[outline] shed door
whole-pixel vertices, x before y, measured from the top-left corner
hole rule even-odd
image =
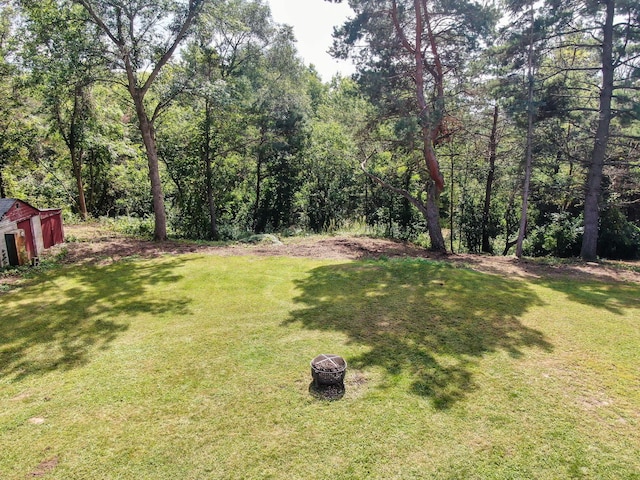
[[[9,265],[14,266],[19,266],[19,260],[18,251],[16,243],[16,238],[14,234],[5,234],[5,242],[7,247],[7,251],[9,263]]]
[[[42,217],[41,221],[44,247],[46,249],[52,246],[63,242],[62,233],[62,224],[60,215],[52,215],[48,217]]]

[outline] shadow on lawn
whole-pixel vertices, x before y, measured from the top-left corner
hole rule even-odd
[[[300,293],[296,300],[303,307],[292,312],[289,322],[300,322],[307,328],[345,332],[352,341],[370,347],[368,352],[356,358],[347,358],[351,367],[360,368],[379,366],[386,370],[391,381],[396,374],[408,375],[413,379],[412,388],[415,393],[430,398],[436,408],[445,409],[474,389],[473,372],[478,358],[489,352],[504,350],[517,359],[525,347],[537,347],[549,351],[553,348],[540,332],[523,325],[518,319],[529,307],[542,303],[526,283],[455,268],[439,263],[410,260],[406,261],[359,262],[319,267],[311,271],[308,277],[298,283]]]
[[[640,305],[640,285],[628,283],[611,283],[583,281],[576,280],[568,281],[550,280],[548,281],[539,281],[538,283],[548,288],[561,292],[566,295],[569,300],[596,308],[603,309],[617,315],[622,315],[627,310],[633,308],[638,309]]]
[[[0,378],[11,377],[15,382],[31,375],[62,369],[69,369],[86,364],[95,352],[106,348],[120,334],[128,329],[128,323],[116,320],[120,315],[131,316],[141,313],[161,314],[167,312],[183,313],[187,303],[174,298],[150,298],[146,294],[155,287],[180,279],[174,272],[178,260],[144,263],[125,261],[102,267],[83,267],[50,273],[29,286],[0,298],[2,317],[0,321]],[[75,287],[66,288],[68,279]]]

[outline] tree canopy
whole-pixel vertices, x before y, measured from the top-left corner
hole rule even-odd
[[[1,0],[0,43],[0,196],[19,197],[40,206],[62,206],[68,218],[117,217],[137,218],[141,229],[161,241],[169,236],[209,240],[240,239],[255,233],[271,232],[288,235],[305,232],[357,231],[414,241],[438,251],[508,253],[515,247],[515,254],[624,258],[640,258],[640,7],[625,0],[584,0],[506,1],[496,5],[469,0],[348,0],[353,13],[344,24],[335,26],[332,55],[353,61],[357,72],[350,78],[337,76],[327,83],[299,57],[292,27],[275,23],[264,0],[166,0],[151,3],[134,0]]]

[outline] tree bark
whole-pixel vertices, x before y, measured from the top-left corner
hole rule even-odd
[[[450,148],[450,191],[449,212],[450,234],[450,249],[451,253],[455,253],[454,244],[454,195],[455,191],[454,188],[455,184],[454,179],[454,156]]]
[[[217,223],[215,201],[213,193],[213,178],[211,152],[211,108],[208,98],[205,102],[205,117],[203,154],[205,165],[205,171],[207,198],[210,221],[210,229],[209,233],[211,240],[218,240],[219,236],[217,227]]]
[[[72,148],[70,153],[73,171],[76,182],[78,197],[78,209],[83,221],[88,220],[88,214],[82,176],[82,152]]]
[[[143,93],[134,87],[131,92],[135,106],[139,123],[139,127],[147,155],[154,214],[155,219],[154,240],[159,241],[167,241],[166,214],[164,204],[164,198],[159,170],[159,164],[153,124],[148,117],[146,113],[143,101]]]
[[[515,222],[510,221],[512,211],[515,210],[515,203],[516,191],[517,190],[513,189],[509,197],[506,210],[504,215],[505,225],[505,236],[506,242],[505,247],[503,251],[502,256],[506,256],[511,248],[517,244],[517,238],[514,240],[508,240],[511,236],[516,230],[516,226]]]
[[[485,198],[483,211],[482,232],[482,242],[481,251],[487,253],[493,253],[493,249],[490,242],[489,229],[490,213],[492,190],[495,174],[495,163],[497,155],[497,130],[499,111],[497,103],[494,108],[492,128],[489,141],[489,170],[486,183],[485,192]]]
[[[433,142],[441,128],[442,120],[442,112],[433,112],[426,100],[424,90],[425,60],[422,45],[422,37],[426,23],[429,34],[430,45],[436,67],[433,74],[437,95],[435,101],[436,106],[443,109],[444,93],[441,63],[434,37],[431,32],[426,4],[422,12],[423,6],[420,0],[414,0],[416,27],[415,48],[413,49],[415,65],[415,75],[414,80],[416,88],[416,96],[420,110],[419,119],[422,127],[423,143],[423,154],[429,174],[436,186],[436,198],[444,188],[444,181],[434,149]],[[434,123],[434,114],[437,119]],[[425,17],[423,22],[423,12]]]
[[[446,253],[446,246],[440,223],[439,202],[439,193],[438,188],[434,181],[430,180],[427,185],[428,191],[427,203],[426,207],[427,211],[427,223],[431,244],[431,249],[437,252]]]
[[[613,92],[614,69],[613,62],[613,24],[615,13],[615,0],[602,0],[606,7],[606,15],[603,30],[602,59],[602,83],[599,101],[599,116],[594,145],[592,152],[587,180],[584,213],[584,230],[581,251],[581,258],[586,261],[595,261],[597,257],[597,249],[600,209],[600,201],[602,184],[603,170],[610,130],[611,114],[611,104]]]
[[[528,68],[527,74],[528,90],[527,113],[527,128],[526,141],[525,164],[525,176],[523,185],[522,204],[520,224],[519,232],[516,244],[516,256],[521,259],[523,252],[523,243],[526,235],[530,182],[532,166],[532,152],[533,134],[534,112],[533,99],[534,101],[534,79],[533,56],[533,39],[534,17],[533,3],[530,7],[531,15],[531,23],[528,50]]]
[[[84,126],[83,114],[87,106],[85,97],[86,93],[84,86],[79,84],[75,86],[73,94],[73,107],[70,116],[69,123],[65,123],[61,109],[61,102],[58,97],[54,111],[54,118],[58,131],[62,137],[69,151],[71,162],[73,175],[76,182],[77,194],[77,204],[79,213],[83,221],[88,220],[88,214],[84,189],[84,184],[82,176],[83,164],[83,150],[81,146],[83,134],[82,130]]]

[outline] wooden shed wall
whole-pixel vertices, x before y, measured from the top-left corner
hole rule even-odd
[[[14,260],[9,262],[9,252],[18,248],[12,245],[19,243],[23,244],[26,251],[25,259],[20,258],[20,264],[42,254],[45,249],[64,242],[64,234],[62,220],[62,214],[60,209],[51,209],[39,210],[20,200],[16,200],[0,219],[0,266],[6,266],[10,263],[15,265]],[[13,237],[19,229],[25,233],[20,238]],[[11,241],[11,246],[7,244],[8,237]]]

